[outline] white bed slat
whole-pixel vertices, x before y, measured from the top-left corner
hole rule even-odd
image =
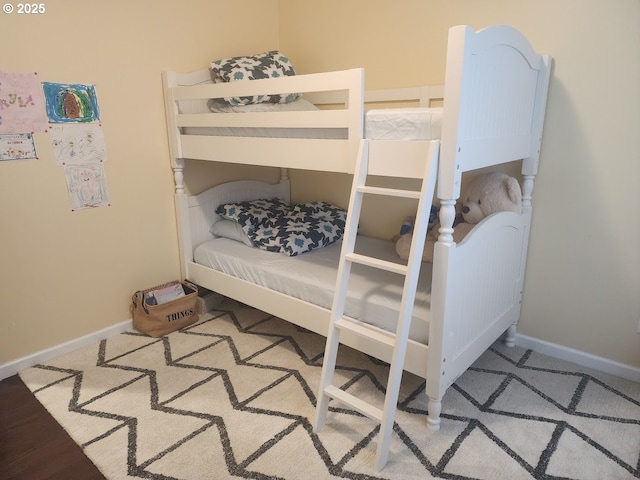
[[[177,115],[177,126],[182,127],[227,127],[260,128],[349,128],[350,120],[347,110],[332,110],[328,111],[277,112],[269,113],[221,113],[199,114],[183,114]]]
[[[429,107],[433,101],[442,100],[444,97],[444,86],[421,86],[419,87],[411,87],[368,90],[364,91],[364,100],[365,104],[370,103],[376,104],[413,102],[423,107]],[[304,94],[304,98],[316,105],[340,105],[346,102],[346,92],[329,91],[331,92],[312,92]]]
[[[259,80],[209,84],[186,87],[176,86],[172,88],[173,97],[176,101],[200,98],[205,99],[226,97],[249,96],[265,94],[299,93],[319,91],[345,91],[349,89],[361,89],[359,85],[363,76],[363,69],[357,68],[347,70],[303,75],[289,76]]]
[[[352,173],[353,163],[348,160],[348,152],[351,147],[350,141],[344,140],[260,138],[242,137],[242,157],[237,157],[238,137],[218,137],[191,135],[182,135],[181,139],[184,158],[192,158],[233,163],[316,170],[321,169],[332,171]],[[283,155],[284,150],[287,154]]]
[[[393,89],[370,90],[365,92],[365,103],[407,102],[412,101],[418,102],[423,107],[429,107],[432,100],[440,100],[444,98],[444,88],[441,86],[424,86],[420,87],[413,87]]]

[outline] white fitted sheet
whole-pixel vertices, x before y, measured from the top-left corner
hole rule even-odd
[[[294,257],[250,247],[240,242],[224,238],[214,238],[203,243],[194,250],[195,262],[296,298],[330,309],[332,304],[341,244],[339,243]],[[402,277],[396,274],[353,264],[345,311],[346,315],[394,332],[402,293]],[[423,263],[409,337],[423,343],[427,343],[430,302],[431,264]],[[359,236],[355,251],[391,261],[398,261],[393,242]]]
[[[365,115],[365,138],[381,140],[432,140],[439,139],[441,135],[442,115],[442,108],[414,107],[416,108],[402,108],[378,109],[367,111]]]

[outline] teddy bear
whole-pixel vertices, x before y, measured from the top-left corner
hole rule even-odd
[[[491,214],[502,211],[512,211],[521,214],[522,204],[522,195],[520,185],[516,179],[504,173],[498,172],[489,172],[477,176],[469,185],[464,196],[464,201],[458,209],[459,213],[456,217],[453,229],[453,236],[454,242],[459,243],[477,223]],[[432,263],[433,259],[433,250],[439,234],[439,222],[428,229],[423,254],[423,261]],[[400,235],[396,242],[396,253],[404,260],[408,259],[411,242],[412,231]]]

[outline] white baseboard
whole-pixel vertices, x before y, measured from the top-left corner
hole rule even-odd
[[[601,357],[596,356],[588,353],[538,339],[517,333],[516,336],[516,345],[533,350],[539,353],[570,362],[629,380],[640,383],[640,368],[635,367],[617,362]]]
[[[21,370],[49,360],[56,357],[67,353],[93,344],[102,340],[129,330],[132,328],[132,320],[128,320],[106,328],[50,348],[16,360],[0,366],[0,380],[13,376]]]

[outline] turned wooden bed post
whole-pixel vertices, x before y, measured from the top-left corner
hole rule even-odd
[[[535,175],[527,175],[523,175],[522,196],[522,213],[529,216],[531,219],[532,209],[532,193],[534,185],[534,181]],[[506,346],[511,347],[515,346],[517,324],[513,323],[507,330],[503,340]],[[526,258],[522,261],[526,262]],[[522,290],[519,294],[522,295]]]
[[[185,165],[184,159],[178,158],[172,162],[172,166],[174,174],[175,190],[175,194],[179,195],[185,193],[184,188],[184,163]]]
[[[281,167],[280,170],[280,183],[284,182],[289,181],[288,168],[285,167]]]

